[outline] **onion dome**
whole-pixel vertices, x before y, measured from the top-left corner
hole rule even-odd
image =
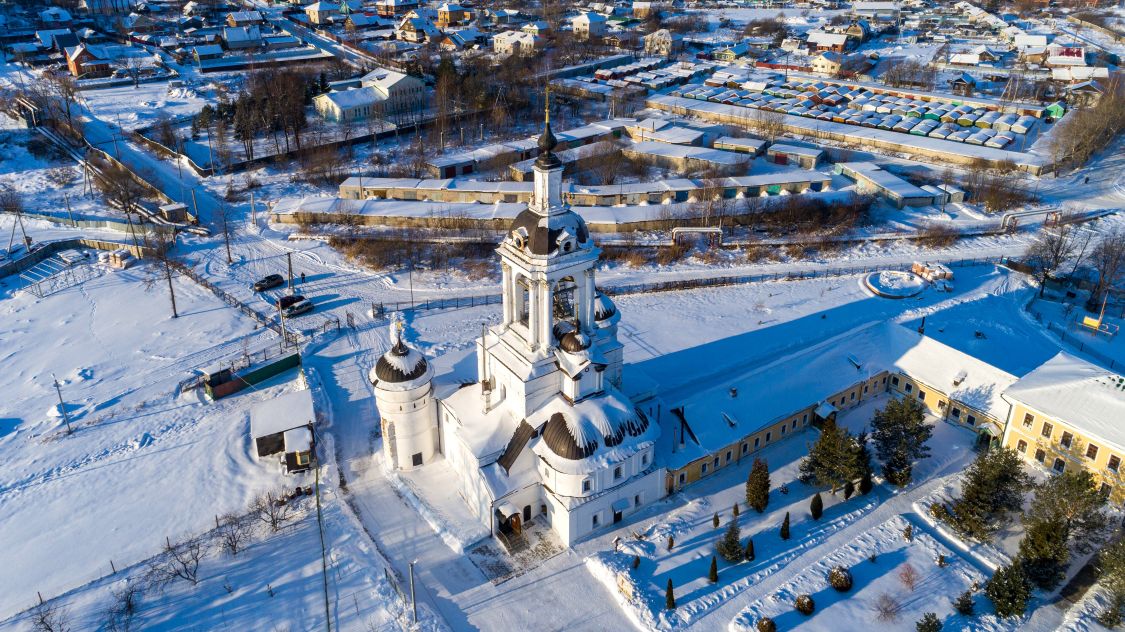
[[[590,348],[591,344],[590,338],[581,332],[571,331],[562,336],[560,340],[559,346],[563,351],[571,353],[578,353],[586,350]]]
[[[543,132],[538,140],[539,155],[535,164],[541,168],[548,169],[560,168],[563,166],[560,160],[553,154],[553,149],[557,146],[558,142],[551,129],[549,121],[545,125]]]
[[[579,446],[568,426],[568,422],[562,413],[555,413],[548,421],[544,428],[542,437],[550,450],[560,457],[571,460],[579,460],[591,456],[597,448],[597,441],[591,441]]]
[[[594,317],[595,321],[604,321],[613,317],[617,312],[616,306],[611,299],[599,290],[595,293],[594,302]]]
[[[380,357],[373,371],[373,377],[380,382],[395,383],[409,382],[423,376],[427,372],[428,364],[423,355],[418,351],[406,346],[400,338],[387,353]]]

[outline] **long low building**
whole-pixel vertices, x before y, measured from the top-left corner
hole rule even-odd
[[[622,149],[624,155],[631,160],[637,161],[683,172],[714,170],[724,173],[731,173],[739,169],[746,170],[752,158],[749,154],[689,145],[683,145],[654,141],[642,141]]]
[[[856,181],[858,191],[862,193],[872,193],[880,195],[892,201],[899,208],[906,206],[926,206],[934,203],[935,199],[943,198],[945,194],[940,190],[935,193],[914,185],[870,162],[847,162],[835,164],[835,172]]]
[[[729,199],[788,193],[824,192],[829,189],[832,177],[816,171],[799,169],[788,169],[760,174],[723,178],[718,182],[679,178],[651,182],[620,185],[588,186],[563,183],[561,196],[569,205],[581,207],[648,205],[688,202],[702,189],[713,190],[718,187],[722,196]],[[339,186],[339,198],[352,200],[371,199],[414,200],[454,203],[527,203],[532,198],[532,182],[492,182],[454,178],[448,179],[419,179],[350,177]]]

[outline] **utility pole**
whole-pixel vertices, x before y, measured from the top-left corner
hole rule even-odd
[[[288,272],[288,289],[290,294],[292,294],[293,286],[293,276],[292,257],[292,252],[287,252]]]
[[[74,218],[69,201],[69,195],[66,193],[64,193],[64,199],[69,217],[71,221],[73,227],[77,227],[77,224]]]
[[[414,570],[414,565],[416,564],[416,560],[409,562],[409,572],[411,596],[413,618],[413,622],[417,624],[417,612],[415,591]]]
[[[72,434],[72,429],[69,420],[69,416],[67,412],[65,403],[61,394],[61,387],[55,375],[52,372],[52,377],[59,401],[59,407],[67,427],[67,435]]]
[[[222,222],[222,227],[226,251],[229,266],[233,263],[233,258],[231,252],[230,244],[227,211],[224,203],[220,201],[220,211]]]

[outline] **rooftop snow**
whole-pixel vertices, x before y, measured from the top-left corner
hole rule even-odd
[[[251,434],[253,438],[257,438],[286,431],[315,422],[315,416],[311,391],[306,389],[283,394],[273,399],[260,402],[252,406],[250,412]]]

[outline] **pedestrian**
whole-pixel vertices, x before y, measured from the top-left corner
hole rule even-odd
[[[306,280],[306,276],[304,272],[301,272],[300,276],[301,280],[301,283],[304,284]]]
[[[1084,183],[1087,184],[1089,183],[1089,176],[1086,176],[1084,180]]]

